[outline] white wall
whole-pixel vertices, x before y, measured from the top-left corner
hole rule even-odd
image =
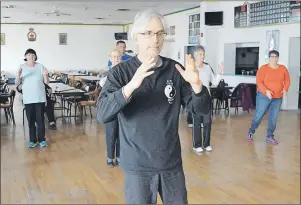
[[[13,25],[1,24],[1,33],[5,33],[6,44],[1,46],[1,70],[4,70],[8,77],[14,77],[20,64],[24,62],[23,60],[26,49],[31,48],[35,49],[39,58],[38,61],[46,66],[50,72],[52,70],[61,71],[70,69],[81,70],[93,70],[103,68],[107,63],[109,50],[115,47],[115,42],[114,33],[123,31],[121,26],[107,26],[61,25]],[[37,35],[37,38],[35,42],[28,41],[27,36],[30,27],[33,27]],[[67,45],[59,45],[59,33],[67,33]]]
[[[167,27],[174,26],[175,26],[175,36],[171,37],[167,37],[164,43],[161,54],[162,56],[166,56],[171,58],[181,63],[182,64],[184,64],[184,59],[185,55],[184,51],[184,47],[189,45],[188,42],[189,19],[189,15],[195,14],[200,12],[199,8],[189,10],[185,11],[169,15],[168,15],[164,17],[165,21]],[[132,39],[127,42],[127,48],[130,49],[137,51],[135,43]],[[132,27],[130,24],[128,30],[130,31]],[[178,52],[180,52],[180,59],[178,59]],[[170,41],[172,40],[173,42]]]

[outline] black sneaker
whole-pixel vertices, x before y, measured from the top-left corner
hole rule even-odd
[[[114,164],[112,160],[111,162],[107,161],[107,166],[110,167],[114,167]]]
[[[56,124],[51,124],[50,126],[49,124],[49,129],[56,130],[57,129]]]

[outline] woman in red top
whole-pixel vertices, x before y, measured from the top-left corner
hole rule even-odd
[[[267,143],[278,144],[278,141],[274,139],[274,132],[276,128],[276,124],[278,116],[279,111],[282,103],[283,96],[285,96],[288,91],[290,84],[290,78],[289,73],[286,67],[282,65],[278,64],[279,52],[275,50],[269,51],[269,64],[262,65],[257,73],[256,79],[256,83],[258,88],[256,100],[256,112],[252,121],[248,136],[248,141],[253,141],[253,136],[256,130],[260,124],[265,113],[268,112],[268,124],[266,140]]]

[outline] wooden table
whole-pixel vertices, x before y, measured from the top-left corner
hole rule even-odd
[[[100,81],[101,79],[101,77],[93,76],[81,76],[80,78],[84,80],[85,81]]]
[[[59,83],[61,81],[59,80],[53,79],[49,79],[49,83]]]
[[[80,73],[76,72],[61,72],[61,74],[71,76],[87,76],[87,74]]]
[[[72,85],[74,86],[75,77],[78,76],[88,76],[88,74],[86,74],[75,72],[61,72],[62,75],[67,75],[67,77],[72,76],[73,77],[72,80]]]
[[[77,103],[76,100],[81,98],[85,95],[86,91],[79,89],[77,89],[68,85],[61,83],[50,83],[49,86],[50,86],[52,90],[52,94],[60,97],[61,99],[61,105],[59,108],[61,111],[61,116],[55,117],[57,118],[55,119],[60,118],[64,119],[66,117],[72,117],[76,118],[81,116],[72,115],[74,116],[71,115],[71,109],[70,111],[70,115],[64,115],[64,113],[63,111],[67,109],[68,112],[69,108],[66,108],[64,105],[64,101],[66,98],[67,97],[71,97],[68,99],[72,99],[74,100],[73,102],[77,107]]]

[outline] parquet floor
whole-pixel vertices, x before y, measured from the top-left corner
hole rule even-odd
[[[264,137],[267,123],[266,117],[257,131],[254,143],[247,143],[246,134],[253,114],[243,113],[237,116],[233,115],[229,116],[219,115],[214,118],[212,129],[212,142],[213,152],[196,155],[191,148],[191,129],[187,127],[184,113],[180,117],[180,126],[179,130],[182,146],[182,152],[188,192],[189,203],[194,204],[225,203],[238,204],[264,203],[275,204],[300,203],[300,111],[281,111],[276,134],[279,145],[266,145]],[[16,128],[4,121],[4,113],[1,113],[1,204],[32,203],[36,204],[69,203],[97,203],[124,204],[123,191],[123,175],[118,167],[112,168],[106,168],[106,159],[104,127],[95,120],[87,116],[84,124],[75,124],[73,119],[70,123],[63,124],[59,119],[57,131],[47,130],[47,135],[50,140],[50,146],[46,148],[27,149],[28,128],[22,126],[22,106],[20,102],[20,96],[17,96],[15,104]]]

